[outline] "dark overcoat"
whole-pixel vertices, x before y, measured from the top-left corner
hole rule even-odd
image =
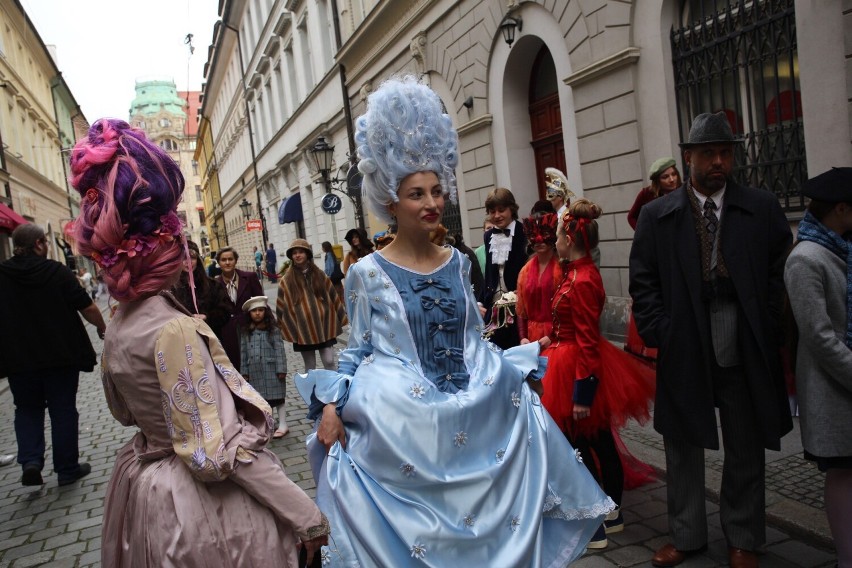
[[[236,269],[239,279],[237,286],[237,295],[236,302],[232,302],[226,292],[226,302],[230,309],[230,317],[222,328],[221,335],[221,341],[226,353],[236,369],[240,369],[240,349],[239,328],[247,320],[247,316],[242,310],[243,304],[252,297],[264,295],[264,291],[256,273]],[[227,290],[223,278],[220,274],[215,279]]]
[[[630,290],[637,329],[647,345],[659,348],[654,426],[660,434],[706,448],[719,449],[711,371],[713,357],[707,307],[702,298],[701,252],[685,184],[668,196],[645,205],[640,214],[630,255]],[[720,232],[721,251],[735,289],[739,307],[739,337],[744,369],[757,421],[761,425],[765,448],[779,450],[781,437],[792,429],[792,424],[779,358],[779,323],[783,293],[783,269],[785,256],[791,242],[790,228],[776,197],[771,192],[740,186],[729,179],[724,196]]]

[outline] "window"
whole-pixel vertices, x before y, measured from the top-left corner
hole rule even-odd
[[[738,182],[773,191],[787,212],[805,209],[799,186],[807,179],[805,148],[796,37],[794,0],[681,0],[681,28],[672,30],[671,38],[678,117],[682,139],[686,139],[692,117],[703,112],[724,112],[735,134],[743,137],[745,143],[737,146],[737,165],[733,175]]]
[[[141,129],[145,129],[146,128],[146,124],[145,121],[141,121],[141,120],[136,122],[136,126]]]
[[[174,152],[178,151],[178,146],[177,142],[172,139],[168,138],[160,141],[159,146],[164,150],[168,152]]]
[[[171,125],[171,121],[167,118],[161,118],[159,121],[159,126],[165,128],[170,127]]]
[[[193,174],[194,175],[198,176],[198,162],[194,160],[193,159],[191,163]],[[200,186],[196,186],[199,187],[200,189]]]
[[[203,199],[201,188],[201,185],[195,185],[196,201],[202,201]]]

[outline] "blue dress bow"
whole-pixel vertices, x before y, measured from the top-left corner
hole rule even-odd
[[[441,297],[437,298],[433,298],[427,295],[425,295],[420,298],[422,308],[428,311],[436,307],[437,307],[445,313],[450,314],[454,313],[456,305],[456,300],[451,298]]]
[[[430,336],[434,337],[436,335],[440,332],[453,332],[457,330],[459,325],[459,318],[451,318],[440,322],[431,322],[428,324]]]
[[[466,390],[469,383],[469,375],[465,372],[458,372],[456,373],[449,373],[435,377],[434,382],[436,386],[441,392],[450,393],[456,393],[462,390]]]
[[[419,277],[411,280],[410,282],[412,289],[416,292],[432,287],[445,291],[450,291],[450,286],[443,278],[429,277],[425,278]]]
[[[439,360],[442,359],[447,359],[458,362],[464,362],[464,352],[462,348],[454,347],[434,347],[434,358]]]

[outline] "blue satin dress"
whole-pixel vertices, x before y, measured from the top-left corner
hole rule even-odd
[[[563,567],[578,557],[614,503],[599,488],[524,378],[542,378],[545,366],[537,342],[503,351],[481,337],[482,321],[470,287],[469,260],[455,250],[447,262],[430,274],[417,273],[389,262],[377,251],[350,267],[346,277],[346,300],[352,329],[348,346],[341,354],[338,372],[315,370],[297,377],[297,386],[307,401],[336,402],[346,431],[346,449],[335,443],[328,455],[313,433],[308,439],[309,455],[317,485],[317,504],[330,520],[332,531],[329,546],[322,549],[323,566],[364,567],[434,566]]]

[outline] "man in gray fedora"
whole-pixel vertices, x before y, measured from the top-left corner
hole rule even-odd
[[[779,360],[778,322],[783,294],[784,257],[791,242],[791,231],[776,197],[768,191],[741,186],[731,178],[736,140],[724,114],[705,113],[694,118],[687,142],[680,145],[690,174],[685,184],[666,197],[649,203],[640,213],[630,257],[630,290],[637,329],[647,345],[659,348],[654,426],[663,435],[666,457],[669,526],[673,542],[658,549],[651,562],[656,566],[676,566],[692,553],[706,549],[707,529],[704,492],[704,448],[719,449],[715,411],[718,407],[725,456],[720,501],[720,520],[729,548],[729,563],[734,568],[757,567],[756,551],[765,541],[764,448],[780,450],[780,438],[793,428]]]

